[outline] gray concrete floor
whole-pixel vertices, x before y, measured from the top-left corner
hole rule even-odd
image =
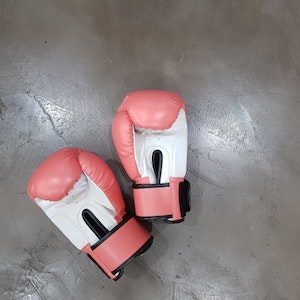
[[[300,1],[138,1],[56,0],[50,1],[30,0],[26,1],[0,0],[0,277],[0,299],[257,299],[300,299],[300,99]],[[27,180],[40,162],[57,149],[67,146],[81,147],[99,154],[115,171],[127,200],[132,202],[130,183],[123,175],[111,138],[111,123],[117,108],[127,92],[137,89],[165,89],[177,92],[186,100],[189,126],[188,177],[192,185],[192,210],[184,223],[176,225],[153,223],[154,244],[148,252],[126,268],[124,276],[117,282],[109,281],[92,262],[75,248],[29,199],[26,193]]]

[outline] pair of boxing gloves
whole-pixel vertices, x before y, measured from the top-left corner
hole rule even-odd
[[[36,170],[31,177],[28,184],[28,194],[73,244],[88,255],[104,272],[110,278],[116,280],[120,278],[126,265],[136,257],[142,254],[151,246],[153,238],[149,232],[143,227],[135,217],[126,213],[123,198],[115,176],[105,162],[96,155],[79,148],[65,148],[56,152],[46,159]],[[189,184],[185,179],[187,154],[187,131],[186,110],[184,101],[178,94],[166,91],[137,91],[128,94],[120,106],[114,119],[112,127],[113,140],[118,154],[124,168],[128,175],[134,181],[133,188],[135,214],[139,219],[148,220],[160,219],[169,223],[174,223],[183,221],[186,214],[190,209]]]

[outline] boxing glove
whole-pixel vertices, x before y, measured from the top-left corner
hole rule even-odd
[[[56,152],[49,157],[38,167],[29,180],[27,191],[29,195],[46,214],[50,219],[76,247],[86,253],[104,272],[110,278],[116,280],[122,276],[124,267],[137,256],[145,252],[150,246],[152,242],[152,235],[134,218],[126,215],[124,203],[117,181],[113,173],[103,160],[94,154],[78,148],[65,148]]]
[[[186,109],[184,101],[178,94],[166,91],[145,90],[128,93],[121,104],[113,121],[112,132],[115,147],[124,168],[130,178],[134,181],[133,189],[135,212],[138,217],[149,220],[160,219],[170,223],[183,221],[186,214],[190,209],[190,183],[184,179],[186,173],[187,153],[187,132]]]

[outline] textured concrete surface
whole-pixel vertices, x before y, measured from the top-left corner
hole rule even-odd
[[[300,299],[300,99],[300,1],[167,1],[27,0],[0,0],[0,293],[0,299],[243,299]],[[147,253],[126,268],[124,276],[117,282],[109,281],[91,261],[74,247],[28,198],[26,189],[28,178],[41,161],[54,151],[65,146],[78,146],[97,153],[109,163],[116,173],[127,201],[131,201],[130,183],[123,174],[111,138],[111,123],[116,110],[126,93],[133,90],[150,88],[177,91],[186,100],[189,126],[188,177],[192,185],[192,210],[183,224],[171,225],[155,223],[151,229],[155,239],[153,246]]]

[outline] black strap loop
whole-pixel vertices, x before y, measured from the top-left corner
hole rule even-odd
[[[153,168],[156,178],[156,183],[159,184],[160,184],[161,178],[162,167],[163,161],[163,155],[161,151],[159,150],[154,150],[152,156],[152,162]]]
[[[88,209],[84,209],[82,212],[82,216],[85,222],[88,226],[100,240],[102,238],[109,232],[108,230],[94,214]]]

